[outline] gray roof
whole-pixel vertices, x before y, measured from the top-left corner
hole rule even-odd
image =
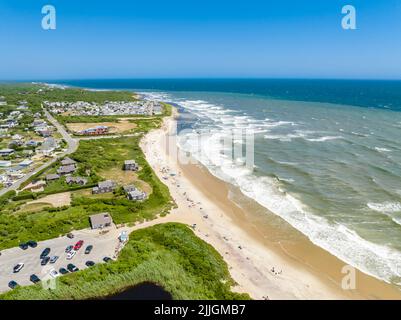
[[[145,199],[146,195],[147,194],[139,190],[133,190],[135,191],[130,191],[128,194],[129,198],[136,199]]]
[[[83,177],[67,177],[66,180],[67,183],[71,183],[69,182],[76,183],[81,183],[85,184],[87,183],[87,179]]]
[[[124,164],[128,165],[133,164],[137,165],[136,164],[135,160],[125,160],[124,163]]]
[[[107,213],[100,213],[98,214],[92,215],[90,216],[90,220],[92,227],[100,225],[104,225],[112,223],[112,220],[111,216]]]
[[[114,181],[110,180],[105,180],[107,181],[102,181],[98,183],[98,187],[101,189],[106,188],[112,188],[116,186],[116,183]]]
[[[49,174],[47,175],[46,176],[46,180],[55,180],[60,178],[61,177],[57,174]]]
[[[66,166],[62,166],[56,171],[59,173],[71,173],[75,171],[76,169],[74,165],[70,165]]]
[[[68,157],[64,158],[61,162],[61,164],[64,166],[75,164],[76,164],[76,161],[75,161]]]

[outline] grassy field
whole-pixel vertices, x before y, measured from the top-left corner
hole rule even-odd
[[[196,236],[188,226],[175,223],[167,223],[136,231],[131,234],[129,241],[121,253],[117,261],[106,264],[99,264],[91,268],[72,274],[58,278],[56,290],[44,290],[40,284],[27,287],[21,287],[0,296],[0,299],[86,299],[99,298],[117,293],[127,288],[143,282],[148,281],[159,284],[172,294],[174,299],[249,299],[248,295],[231,292],[231,286],[235,284],[230,276],[226,263],[215,249]]]

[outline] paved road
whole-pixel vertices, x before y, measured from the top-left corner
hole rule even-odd
[[[44,113],[50,123],[54,126],[55,126],[58,131],[62,136],[65,141],[67,142],[68,146],[67,150],[62,156],[67,155],[65,154],[70,154],[76,151],[78,147],[78,140],[74,139],[70,135],[65,129],[48,111],[44,109]]]
[[[54,267],[57,271],[62,267],[66,268],[67,264],[72,263],[82,270],[86,268],[85,262],[90,260],[96,263],[103,263],[103,258],[106,256],[113,258],[116,249],[119,243],[118,236],[123,230],[129,230],[123,228],[118,230],[114,227],[110,227],[108,233],[101,235],[98,230],[94,230],[86,229],[72,232],[75,236],[74,239],[70,239],[65,236],[40,242],[36,248],[30,248],[23,250],[18,247],[2,250],[0,258],[0,292],[9,291],[8,282],[13,280],[22,285],[32,285],[29,279],[30,275],[35,274],[41,279],[50,279],[49,272]],[[49,264],[44,267],[40,265],[40,254],[47,247],[51,248],[50,256],[56,255],[60,258],[53,264]],[[73,245],[80,240],[84,241],[83,246],[71,260],[66,260],[65,248],[69,245]],[[13,273],[13,267],[17,264],[21,262],[25,264],[24,268],[18,273]],[[87,255],[84,252],[87,245],[93,245],[93,249],[91,253]]]
[[[12,190],[16,190],[25,182],[30,178],[40,171],[51,165],[59,159],[63,157],[76,151],[79,144],[78,140],[72,138],[60,123],[53,117],[51,115],[47,110],[43,110],[49,122],[56,127],[56,128],[60,133],[65,141],[67,142],[68,146],[67,150],[57,157],[51,159],[44,164],[37,168],[33,171],[27,174],[22,178],[14,182],[10,187],[1,189],[0,192],[0,196],[1,196],[8,192]]]

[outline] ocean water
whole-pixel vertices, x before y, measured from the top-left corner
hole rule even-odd
[[[243,193],[285,220],[308,237],[311,241],[364,272],[391,283],[401,285],[401,82],[351,81],[270,80],[206,81],[188,83],[183,86],[182,80],[132,81],[123,82],[65,82],[69,84],[92,88],[115,88],[134,89],[148,96],[178,104],[181,112],[179,145],[207,167],[216,176],[239,187]],[[226,141],[234,132],[244,132],[253,137],[253,166],[246,165],[244,157],[228,156]],[[246,151],[246,139],[237,134],[233,141],[234,149]]]

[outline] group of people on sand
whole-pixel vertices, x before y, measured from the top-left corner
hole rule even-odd
[[[274,274],[277,275],[282,274],[282,270],[278,271],[275,270],[274,265],[270,271]]]

